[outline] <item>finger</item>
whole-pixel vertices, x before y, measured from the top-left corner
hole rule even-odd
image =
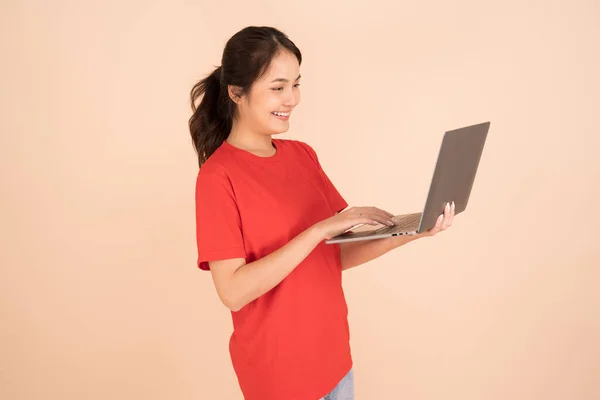
[[[442,228],[441,226],[440,230],[443,231],[449,228],[449,221],[448,217],[444,217],[442,224]]]
[[[455,215],[455,208],[456,210],[455,202],[453,201],[451,206],[450,217],[449,226],[453,226],[452,225]]]
[[[361,222],[359,223],[364,224],[373,225],[375,226],[380,224],[380,223],[374,220],[369,218],[364,217],[360,219]]]
[[[387,217],[391,217],[390,218],[394,217],[394,214],[391,213],[385,210],[377,208],[375,208],[377,211],[381,213]]]
[[[451,226],[453,216],[453,212],[452,203],[448,202],[446,205],[444,213],[444,220],[442,226],[442,230],[444,230]]]
[[[372,219],[376,220],[380,223],[384,225],[393,226],[394,224],[391,219],[390,214],[382,210],[375,207],[364,207],[360,210],[362,215],[365,215]]]
[[[449,204],[448,211],[445,216],[444,218],[445,220],[443,225],[446,227],[443,229],[446,229],[452,225],[454,215],[455,205],[454,207],[454,202],[453,202]]]
[[[379,214],[386,217],[392,217],[395,215],[379,208],[375,207],[364,207],[363,210],[363,212],[368,212],[374,214]]]
[[[440,231],[442,224],[443,218],[443,214],[440,214],[437,219],[435,224],[434,227],[429,230],[428,233],[429,236],[432,236],[436,234]]]
[[[379,225],[379,222],[375,221],[370,215],[364,212],[361,212],[356,218],[357,224]]]
[[[365,216],[370,219],[376,221],[380,224],[389,226],[393,226],[394,224],[390,219],[390,218],[380,213],[363,213],[363,216]]]
[[[441,228],[443,224],[444,214],[440,214],[436,222],[435,227],[439,229]]]
[[[442,230],[442,231],[446,229],[448,225],[448,221],[450,210],[450,203],[446,203],[446,204],[444,207],[443,218],[440,230]]]
[[[386,220],[392,223],[393,226],[394,222],[390,219],[395,215],[384,210],[374,207],[370,207],[370,212],[372,212],[372,213],[380,216]]]

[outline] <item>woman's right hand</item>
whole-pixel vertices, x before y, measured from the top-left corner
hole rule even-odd
[[[354,226],[363,224],[374,225],[382,224],[384,225],[393,226],[394,224],[392,220],[393,214],[375,207],[353,207],[320,222],[314,226],[319,229],[324,240],[330,239],[338,235],[343,233]]]

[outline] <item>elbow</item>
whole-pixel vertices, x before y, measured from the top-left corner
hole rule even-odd
[[[229,310],[233,312],[237,312],[243,308],[243,306],[236,303],[228,303],[230,304],[225,304],[225,305]]]
[[[240,298],[236,298],[235,296],[219,296],[221,297],[221,301],[225,307],[227,307],[230,311],[235,312],[236,312],[243,308],[245,305]]]

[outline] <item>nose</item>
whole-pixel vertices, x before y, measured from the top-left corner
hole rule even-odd
[[[300,95],[299,91],[295,90],[291,89],[293,90],[287,91],[287,94],[284,99],[284,106],[293,108],[294,107],[299,103],[300,99]]]

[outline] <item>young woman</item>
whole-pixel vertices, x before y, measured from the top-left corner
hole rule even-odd
[[[225,47],[220,67],[195,85],[191,92],[193,115],[188,122],[200,167],[196,184],[196,211],[198,267],[210,272],[220,300],[231,311],[234,329],[229,341],[229,351],[242,393],[247,400],[282,400],[353,399],[354,391],[347,311],[341,280],[342,271],[364,263],[417,238],[434,235],[450,226],[454,215],[454,207],[448,206],[431,231],[416,236],[340,244],[325,244],[324,241],[358,224],[393,224],[390,213],[374,207],[349,207],[322,169],[315,151],[303,141],[276,139],[271,136],[288,131],[291,116],[300,99],[300,76],[301,52],[285,34],[271,27],[247,27],[230,38]]]

